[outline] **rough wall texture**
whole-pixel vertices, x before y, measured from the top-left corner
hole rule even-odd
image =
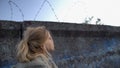
[[[0,68],[3,68],[1,67],[5,68],[4,67],[4,66],[8,67],[16,62],[15,58],[14,60],[15,56],[15,50],[16,48],[15,47],[17,43],[20,39],[20,24],[15,22],[5,21],[1,21],[0,24]]]
[[[52,53],[53,57],[57,64],[59,68],[120,68],[120,28],[118,27],[107,26],[99,25],[95,25],[77,24],[72,24],[62,23],[50,22],[28,21],[20,22],[4,21],[0,21],[0,68],[9,68],[10,66],[11,65],[16,63],[15,54],[15,47],[22,37],[22,34],[26,27],[30,26],[34,27],[43,25],[45,26],[52,32],[53,38],[55,42],[55,48],[56,48],[55,52]]]

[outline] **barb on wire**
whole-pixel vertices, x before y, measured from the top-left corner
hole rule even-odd
[[[44,0],[42,4],[36,14],[34,18],[34,21],[36,19],[39,13],[44,5],[46,1],[47,0]]]
[[[23,22],[24,20],[24,15],[22,11],[18,5],[14,2],[10,0],[9,1],[8,3],[10,4],[11,3],[15,5],[18,9],[20,12],[22,16]],[[13,9],[11,9],[11,17],[13,14]],[[12,5],[11,6],[12,8]]]
[[[46,1],[50,7],[54,14],[58,22],[60,22],[54,10],[54,9],[51,4],[48,0],[46,0]]]

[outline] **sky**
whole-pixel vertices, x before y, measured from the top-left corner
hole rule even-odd
[[[100,24],[116,26],[120,26],[120,8],[120,1],[118,0],[0,0],[0,20],[6,20],[21,21],[25,21],[23,20],[30,21],[34,21],[32,20],[39,21],[51,21],[60,22],[77,23],[84,23],[84,21],[89,19],[89,18],[93,17],[91,21],[88,23],[93,24],[97,24],[95,23],[99,17],[100,20],[102,20],[98,23]],[[41,6],[42,4],[42,8]]]

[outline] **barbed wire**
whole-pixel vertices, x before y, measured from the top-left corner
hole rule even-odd
[[[44,6],[45,3],[49,3],[48,4],[55,16],[58,22],[60,22],[57,15],[56,14],[54,8],[53,8],[51,3],[47,0],[44,0],[42,4],[36,14],[34,18],[35,21],[39,13]]]
[[[59,18],[58,17],[53,6],[53,3],[50,2],[49,0],[45,0],[42,3],[38,11],[37,11],[37,13],[35,14],[35,16],[33,20],[36,20],[37,17],[38,17],[39,14],[43,7],[44,7],[45,3],[47,3],[51,10],[51,9],[57,21],[60,22]],[[11,0],[8,1],[10,7],[10,10],[11,10],[11,21],[13,19],[13,15],[14,13],[13,13],[13,5],[15,5],[15,7],[17,7],[20,13],[21,13],[22,18],[24,22],[24,15],[21,8],[14,1]],[[72,4],[71,8],[74,7],[75,5],[78,4],[78,3],[81,4],[81,1],[76,1]],[[86,9],[86,7],[84,7],[84,11]],[[83,2],[82,4],[86,4]],[[12,5],[12,4],[14,4]]]
[[[42,4],[36,14],[34,18],[34,21],[36,19],[39,13],[44,5],[46,1],[47,0],[44,0]]]
[[[10,7],[11,13],[11,21],[13,18],[13,12],[12,3],[11,5],[10,0],[8,2],[8,3]]]
[[[49,5],[55,16],[58,22],[60,22],[57,15],[56,14],[54,8],[53,8],[51,3],[47,0],[46,1]]]
[[[24,22],[24,15],[21,9],[16,3],[10,0],[8,2],[11,7],[11,20],[13,16],[13,9],[12,9],[12,4],[15,5],[15,7],[17,7],[21,14],[22,18]],[[12,3],[12,4],[11,3]]]

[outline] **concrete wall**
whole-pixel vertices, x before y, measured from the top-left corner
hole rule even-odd
[[[3,67],[4,68],[3,66],[9,67],[11,65],[17,62],[16,61],[14,58],[15,58],[15,50],[16,48],[15,47],[18,42],[20,39],[20,32],[21,34],[20,29],[20,23],[13,22],[7,21],[0,21],[0,68],[2,68]]]
[[[11,65],[16,63],[15,54],[15,47],[22,37],[22,34],[26,27],[30,26],[34,27],[43,25],[47,27],[52,33],[53,38],[55,42],[55,46],[56,50],[52,54],[55,61],[59,67],[60,68],[120,68],[120,28],[118,27],[107,26],[101,25],[93,25],[79,24],[75,24],[61,23],[51,22],[33,21],[16,22],[10,21],[0,21],[0,68],[5,68],[5,67],[9,68],[10,66]]]

